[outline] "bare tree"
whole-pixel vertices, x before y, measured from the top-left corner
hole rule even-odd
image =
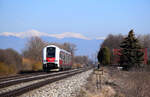
[[[62,43],[62,48],[68,51],[68,52],[72,52],[70,53],[74,54],[76,50],[76,45],[71,43],[64,43],[63,45]]]
[[[76,45],[71,43],[64,43],[63,45],[62,43],[62,48],[71,53],[72,55],[72,64],[74,64],[74,58],[76,49]]]
[[[76,64],[82,64],[80,65],[85,66],[92,65],[92,61],[87,57],[89,56],[75,56],[74,61]]]
[[[27,58],[37,61],[41,61],[42,59],[42,49],[49,43],[44,42],[41,38],[37,37],[31,37],[28,41],[25,48],[23,52],[23,56],[26,58]]]
[[[2,49],[0,49],[0,62],[2,62],[9,66],[10,68],[14,67],[13,68],[18,71],[21,70],[22,66],[22,56],[16,51],[10,48],[4,50]]]
[[[123,41],[124,37],[124,36],[120,34],[121,35],[113,35],[112,34],[108,35],[108,36],[101,45],[101,47],[108,47],[110,50],[111,58],[110,62],[111,61],[110,63],[113,63],[114,58],[113,55],[113,49],[115,49],[116,47],[116,49],[120,48],[120,43]]]
[[[123,35],[119,34],[121,35],[113,35],[112,34],[108,35],[108,36],[104,41],[101,46],[103,46],[101,47],[105,46],[107,47],[111,50],[115,48],[120,48],[120,44],[124,38]]]
[[[148,56],[150,59],[150,34],[146,34],[148,35],[139,35],[138,38],[140,41],[143,47],[143,48],[147,48],[148,52]]]

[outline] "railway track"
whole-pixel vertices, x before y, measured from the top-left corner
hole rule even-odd
[[[44,74],[48,74],[45,72],[40,71],[42,72],[36,72],[30,73],[20,74],[8,76],[0,77],[0,84],[2,82],[11,80],[16,79],[25,78],[33,76],[43,75]],[[48,72],[52,74],[53,73],[57,73],[55,71],[53,72]],[[61,72],[63,72],[62,70]]]
[[[17,80],[5,82],[5,87],[2,85],[4,85],[4,81],[3,84],[1,82],[1,87],[2,87],[6,88],[11,85],[19,84],[20,83],[27,82],[31,81],[29,82],[36,80],[42,79],[42,81],[41,81],[28,85],[18,88],[15,89],[10,91],[0,93],[0,97],[11,97],[18,96],[22,94],[32,90],[43,86],[50,83],[66,78],[74,75],[85,71],[89,69],[82,69],[84,68],[77,70],[73,70],[61,72],[53,73],[55,74],[51,73],[53,74],[42,75],[37,77],[26,78],[20,79],[22,80]],[[44,78],[46,80],[43,80]],[[6,84],[10,83],[9,84],[9,85]],[[4,88],[0,88],[2,89]]]
[[[69,69],[69,71],[58,72],[56,73],[57,72],[53,73],[48,74],[50,73],[46,74],[48,73],[39,74],[32,76],[34,75],[28,76],[30,75],[26,76],[23,76],[20,78],[17,77],[17,78],[18,79],[14,78],[10,80],[5,80],[1,82],[0,83],[0,89],[3,88],[13,85],[17,84],[31,81],[35,80],[42,79],[49,77],[56,76],[62,74],[68,73],[72,71],[75,71],[73,70],[70,71]]]
[[[34,76],[38,75],[45,74],[45,72],[41,72],[37,73],[33,73],[23,74],[19,74],[6,77],[5,75],[5,77],[1,77],[0,80],[0,82],[2,82],[10,80],[23,78],[28,77]]]

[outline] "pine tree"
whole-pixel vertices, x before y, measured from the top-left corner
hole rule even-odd
[[[103,51],[102,47],[101,47],[98,53],[97,58],[99,63],[102,63],[103,57]]]
[[[135,36],[133,30],[131,30],[128,35],[123,41],[120,45],[121,49],[120,64],[121,65],[125,68],[123,69],[128,69],[134,66],[139,67],[143,60],[143,57],[144,53],[142,52],[141,51],[142,48],[138,40]]]
[[[105,47],[104,47],[100,48],[100,49],[98,53],[98,56],[97,56],[99,63],[104,64],[102,65],[106,65],[110,64],[110,52],[109,48]]]

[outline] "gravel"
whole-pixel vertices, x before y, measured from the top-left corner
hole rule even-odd
[[[92,73],[93,70],[89,70],[85,72],[84,72],[68,78],[62,80],[46,85],[42,87],[29,92],[22,95],[19,97],[75,97],[79,94],[80,90],[81,87],[86,84],[87,80],[85,80],[89,77],[90,73]]]
[[[28,86],[43,81],[47,80],[47,79],[51,79],[57,77],[57,76],[54,76],[54,77],[47,77],[48,78],[38,79],[38,80],[29,81],[29,82],[23,82],[23,83],[15,84],[16,85],[8,86],[8,87],[5,87],[0,89],[0,94],[5,93],[16,89],[18,89],[22,87]],[[52,73],[52,74],[44,74],[44,75],[32,76],[32,77],[28,77],[28,78],[33,78],[33,77],[48,76],[48,75],[52,75],[57,73]],[[27,79],[27,78],[16,79],[16,80]],[[73,72],[74,70],[72,70]],[[65,70],[64,72],[66,72]],[[11,81],[10,79],[9,81]],[[60,72],[63,73],[63,72]],[[59,76],[59,75],[58,75]],[[63,76],[63,75],[62,75]]]
[[[35,83],[37,83],[48,79],[50,78],[44,78],[46,79],[34,80],[36,81],[31,81],[24,83],[25,82],[18,84],[7,87],[3,88],[0,89],[0,94],[3,93],[8,92],[13,90],[18,89],[22,87],[23,87],[34,84]]]

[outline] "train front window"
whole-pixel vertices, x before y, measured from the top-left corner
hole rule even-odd
[[[55,57],[55,48],[53,47],[48,47],[47,50],[47,57],[51,58],[54,57]]]

